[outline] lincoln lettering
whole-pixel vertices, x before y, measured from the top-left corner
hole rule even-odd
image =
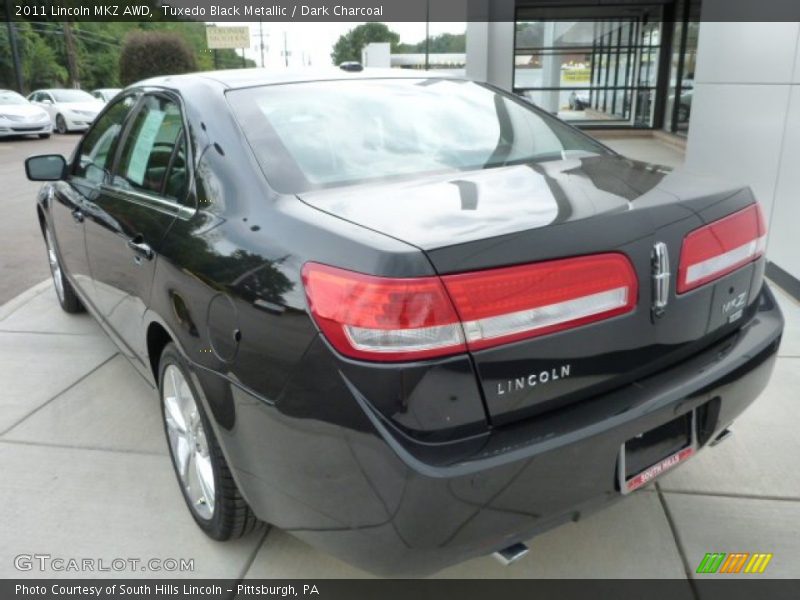
[[[536,373],[532,373],[526,376],[516,378],[497,383],[497,395],[504,395],[508,393],[512,393],[536,386],[538,384],[546,384],[570,376],[571,366],[569,363],[558,368],[554,368]]]

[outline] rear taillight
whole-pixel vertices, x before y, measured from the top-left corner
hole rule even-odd
[[[760,205],[754,204],[744,209],[691,232],[684,239],[681,251],[677,287],[677,293],[684,293],[728,274],[762,256],[766,246],[766,227]]]
[[[386,278],[367,275],[314,263],[305,263],[302,276],[311,312],[320,329],[337,350],[347,356],[372,360],[412,360],[462,352],[466,350],[461,326],[458,317],[439,277],[409,278]]]
[[[303,269],[303,280],[311,313],[324,335],[340,353],[355,358],[383,361],[406,361],[460,353],[469,349],[479,349],[582,325],[631,311],[637,300],[637,279],[630,261],[621,254],[613,253],[566,259],[441,277],[405,278],[388,278],[372,276],[314,263],[307,263]]]
[[[557,260],[539,263],[442,277],[457,309],[464,328],[465,338],[470,349],[478,349],[520,339],[542,335],[604,319],[633,310],[637,299],[637,279],[630,261],[621,254],[611,253]]]

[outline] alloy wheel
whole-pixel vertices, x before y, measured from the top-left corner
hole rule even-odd
[[[173,461],[180,480],[192,510],[202,519],[210,520],[214,514],[215,502],[215,489],[214,474],[206,434],[194,394],[180,368],[174,364],[168,364],[163,373],[162,399],[168,437]]]
[[[57,115],[56,120],[56,128],[59,134],[67,134],[67,128],[66,123],[62,115]]]

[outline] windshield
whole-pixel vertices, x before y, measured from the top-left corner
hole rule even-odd
[[[56,102],[62,102],[66,103],[75,102],[89,102],[96,101],[96,99],[86,92],[81,90],[52,90],[51,93]]]
[[[280,192],[289,193],[379,179],[415,176],[425,173],[484,169],[519,163],[559,160],[572,153],[607,153],[603,146],[518,99],[469,81],[440,79],[368,79],[274,85],[230,91],[228,97],[242,128],[271,184]]]
[[[0,105],[10,105],[29,104],[27,100],[24,97],[17,93],[12,91],[2,90],[0,93]]]

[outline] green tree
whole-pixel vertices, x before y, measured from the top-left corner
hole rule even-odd
[[[383,23],[372,22],[360,25],[340,36],[334,46],[331,55],[334,65],[349,61],[361,61],[361,52],[367,44],[375,42],[390,42],[392,52],[398,50],[400,35],[392,31]]]
[[[445,33],[430,37],[429,44],[429,53],[464,53],[466,50],[466,34],[461,34]],[[425,52],[425,39],[415,44],[399,44],[397,50],[400,53],[421,53]]]
[[[184,39],[194,57],[196,70],[243,68],[242,57],[230,49],[217,50],[216,67],[213,53],[206,48],[205,23],[190,21],[172,22],[77,22],[72,24],[80,83],[83,89],[90,90],[102,87],[119,87],[121,83],[119,66],[122,43],[130,33],[139,32],[168,32]],[[16,30],[26,92],[41,87],[60,87],[67,84],[67,59],[62,24],[54,22],[33,22],[17,21],[14,25]],[[0,88],[17,89],[6,23],[0,23]],[[246,66],[255,66],[254,61],[247,59]],[[0,14],[4,5],[0,1]]]
[[[173,32],[132,32],[125,39],[119,59],[119,79],[124,86],[146,78],[162,75],[173,75],[198,70],[194,54],[182,36]]]
[[[30,36],[25,39],[25,50],[22,62],[22,68],[24,80],[31,89],[53,87],[58,87],[66,81],[68,76],[67,69],[59,63],[54,49],[38,36]]]

